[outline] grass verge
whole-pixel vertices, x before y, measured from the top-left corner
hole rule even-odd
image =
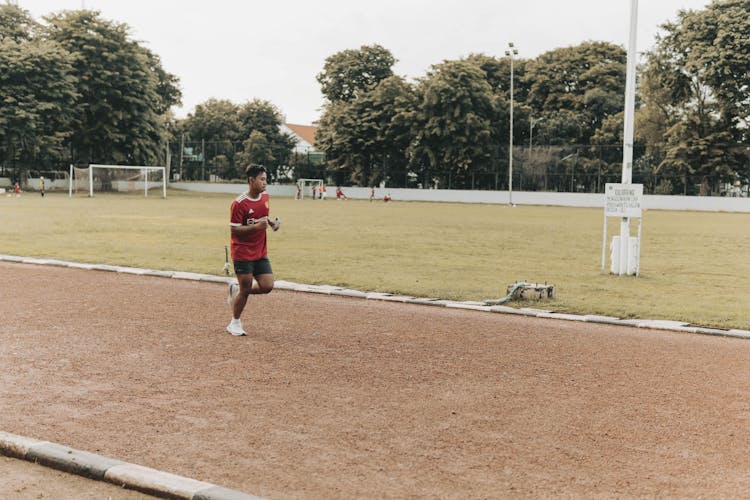
[[[505,296],[507,284],[522,280],[553,283],[557,288],[557,299],[534,305],[562,312],[687,321],[694,324],[726,328],[750,328],[750,301],[747,277],[750,273],[750,214],[650,211],[644,213],[640,278],[601,275],[602,209],[404,202],[321,201],[272,198],[271,212],[284,220],[281,232],[269,234],[269,252],[277,279],[344,286],[357,289],[463,300],[480,300]],[[0,198],[0,253],[151,268],[221,274],[227,241],[230,196],[170,191],[168,199],[115,195],[69,199],[65,194],[49,193],[45,198],[32,194]],[[620,224],[610,219],[608,243]]]

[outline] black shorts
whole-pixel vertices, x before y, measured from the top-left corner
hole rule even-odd
[[[273,274],[270,261],[267,256],[254,261],[233,261],[235,273],[237,275],[242,275],[251,274],[255,276],[266,274]]]

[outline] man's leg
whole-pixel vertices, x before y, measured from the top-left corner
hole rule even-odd
[[[273,274],[261,274],[256,276],[251,289],[251,294],[266,294],[271,292],[274,286],[274,278]]]
[[[233,319],[239,319],[246,305],[247,299],[249,294],[253,293],[252,290],[253,286],[257,286],[257,284],[254,280],[252,274],[238,274],[237,276],[239,287],[239,291],[235,297],[232,308],[233,312]]]
[[[233,317],[238,320],[247,303],[248,296],[252,294],[267,294],[274,288],[274,278],[273,274],[262,274],[254,277],[249,274],[242,274],[237,275],[239,286],[239,291],[234,299],[233,308]]]

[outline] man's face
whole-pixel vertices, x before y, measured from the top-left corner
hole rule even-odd
[[[250,179],[250,183],[251,187],[253,187],[259,192],[265,191],[267,184],[267,173],[262,173],[257,176],[253,178],[252,176]]]

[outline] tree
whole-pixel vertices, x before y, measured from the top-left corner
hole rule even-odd
[[[449,61],[433,66],[427,76],[420,80],[417,86],[417,101],[410,153],[416,162],[424,162],[434,171],[442,170],[462,175],[476,171],[491,164],[493,159],[498,157],[499,127],[503,120],[501,112],[501,98],[496,95],[487,80],[485,72],[473,62],[464,61]]]
[[[242,136],[241,125],[239,119],[239,107],[227,99],[210,99],[203,103],[196,105],[195,110],[183,121],[183,129],[192,141],[220,141],[224,140],[231,141],[241,140]]]
[[[508,57],[502,58],[497,58],[479,53],[481,54],[470,54],[465,60],[477,65],[485,74],[488,83],[492,89],[502,95],[506,101],[510,101],[510,60]],[[529,60],[516,58],[514,61],[513,78],[514,82],[514,102],[519,106],[524,105],[528,98],[529,88],[529,83],[526,77],[526,70]]]
[[[745,1],[714,2],[702,11],[680,11],[677,22],[665,24],[654,50],[649,55],[642,94],[652,130],[647,129],[652,138],[662,133],[665,144],[665,155],[655,171],[684,178],[683,193],[689,193],[690,177],[698,177],[702,194],[718,190],[718,183],[736,180],[745,170],[745,159],[737,148],[747,131],[750,103],[747,98],[747,90],[750,85],[750,43],[745,35],[750,26],[748,19],[750,5]]]
[[[250,144],[258,144],[258,137],[256,134],[256,140],[252,140],[254,132],[260,133],[263,137],[267,144],[268,152],[263,155],[266,159],[257,159],[258,155],[257,151],[253,154],[245,145],[244,150],[252,159],[252,163],[259,163],[265,165],[269,171],[269,181],[275,181],[277,177],[277,171],[279,167],[289,162],[290,155],[295,145],[295,140],[290,136],[281,132],[281,127],[283,120],[282,115],[278,108],[268,101],[255,99],[240,106],[238,110],[238,119],[240,127],[240,136],[246,138],[245,144],[251,140]]]
[[[80,97],[77,103],[70,143],[75,161],[88,163],[145,164],[157,162],[161,154],[166,131],[165,123],[159,116],[177,102],[180,94],[175,85],[176,78],[162,70],[157,57],[131,39],[126,25],[103,20],[96,11],[80,10],[63,12],[46,18],[45,36],[63,47],[70,55]]]
[[[371,91],[361,93],[351,102],[340,101],[329,103],[319,125],[316,142],[319,148],[324,152],[337,183],[346,181],[365,186],[387,181],[389,170],[405,171],[408,163],[406,151],[410,141],[411,125],[409,121],[409,114],[413,108],[414,99],[412,87],[401,77],[392,76],[381,81]]]
[[[357,177],[368,177],[371,166],[366,153],[358,146],[356,133],[358,117],[354,113],[353,104],[343,101],[334,101],[326,104],[316,132],[316,146],[325,153],[328,167],[334,174],[337,183],[347,180],[362,185],[368,184],[367,179],[363,181]]]
[[[227,99],[210,99],[203,103],[196,105],[193,113],[188,114],[187,118],[178,122],[177,128],[182,136],[180,142],[186,151],[193,153],[188,157],[194,168],[187,168],[187,175],[202,178],[204,173],[198,176],[196,161],[201,161],[201,166],[205,162],[214,169],[216,174],[226,178],[241,178],[242,174],[236,166],[236,153],[241,150],[240,142],[242,141],[241,127],[238,116],[239,107]],[[200,155],[195,154],[200,150]],[[183,162],[185,157],[183,150]]]
[[[720,125],[711,111],[704,108],[702,112],[690,113],[671,127],[666,133],[665,158],[657,168],[657,173],[671,173],[685,178],[683,194],[688,194],[689,180],[690,176],[698,176],[700,183],[700,195],[706,195],[718,190],[717,182],[732,182],[738,177],[733,165],[741,165],[743,158],[736,149],[736,143],[730,131]]]
[[[22,9],[14,4],[7,3],[5,4],[0,4],[0,42],[10,40],[20,43],[31,40],[39,30],[40,26],[31,16],[28,11]]]
[[[748,118],[750,114],[750,101],[747,97],[750,84],[750,39],[747,35],[750,31],[750,3],[746,0],[713,1],[702,11],[680,11],[677,23],[663,25],[666,34],[659,47],[672,49],[676,64],[681,67],[686,75],[698,80],[710,89],[711,97],[715,100],[722,120],[732,128],[727,130],[739,139],[743,132],[747,134]]]
[[[355,50],[345,50],[328,57],[325,62],[323,71],[317,75],[317,80],[321,85],[321,90],[325,98],[330,102],[341,101],[350,102],[359,94],[370,90],[381,81],[393,75],[392,66],[396,62],[390,51],[376,44],[369,46],[363,46]]]
[[[513,79],[514,137],[516,145],[529,140],[530,119],[539,122],[542,114],[531,109],[527,104],[529,89],[529,82],[525,75],[529,60],[522,59],[514,59]],[[511,97],[510,92],[510,82],[511,78],[510,61],[508,57],[496,58],[483,54],[472,54],[467,57],[466,61],[476,64],[484,71],[488,83],[495,93],[500,97],[499,105],[509,111]],[[547,137],[547,143],[552,143],[551,139]]]
[[[369,185],[386,180],[388,168],[406,169],[407,160],[405,152],[408,145],[410,125],[406,125],[406,110],[410,107],[411,86],[401,78],[393,76],[392,66],[396,61],[388,50],[378,45],[364,46],[357,50],[346,50],[335,54],[326,59],[324,70],[318,76],[322,92],[327,100],[316,137],[316,144],[326,155],[327,163],[338,183],[345,180],[362,185]]]
[[[667,131],[683,113],[680,104],[689,101],[691,88],[691,81],[679,69],[670,62],[671,56],[664,51],[647,53],[647,63],[641,72],[641,76],[638,87],[640,106],[636,113],[635,138],[645,144],[648,151],[656,147],[661,147]]]
[[[278,168],[288,162],[290,153],[294,146],[294,139],[280,131],[281,114],[275,106],[269,102],[258,99],[239,105],[225,99],[211,99],[196,106],[195,111],[179,123],[178,128],[187,136],[187,140],[207,146],[208,153],[206,159],[219,175],[230,178],[242,178],[245,167],[250,163],[260,163],[268,168],[270,180],[276,180]]]
[[[241,164],[246,165],[253,164],[269,165],[274,164],[276,159],[273,154],[273,149],[269,141],[265,135],[258,130],[253,130],[250,134],[247,140],[243,141],[243,152],[237,155]]]
[[[64,142],[68,136],[77,95],[75,89],[77,81],[73,75],[68,53],[57,44],[34,36],[37,26],[28,13],[13,5],[0,5],[0,67],[4,68],[0,74],[0,146],[3,152],[1,158],[6,162],[20,161],[29,165],[33,160],[60,159],[65,155]]]
[[[608,116],[622,111],[624,99],[626,54],[621,47],[605,42],[586,42],[576,46],[556,49],[547,52],[528,62],[525,67],[525,73],[521,79],[524,85],[528,86],[528,95],[526,101],[534,116],[545,116],[545,129],[550,132],[554,115],[564,111],[569,114],[565,119],[572,119],[576,126],[567,130],[557,129],[556,135],[563,142],[587,143]]]
[[[71,76],[72,69],[67,60],[68,54],[58,46],[42,40],[19,43],[12,40],[5,40],[0,43],[0,64],[3,68],[0,78],[0,120],[0,139],[7,158],[29,161],[41,157],[61,158],[64,153],[63,142],[67,138],[76,99],[75,78]]]

